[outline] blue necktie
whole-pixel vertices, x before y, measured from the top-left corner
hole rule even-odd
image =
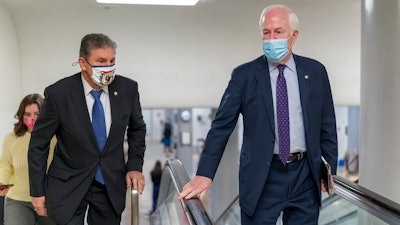
[[[97,90],[93,90],[89,93],[94,97],[95,101],[93,105],[92,112],[92,125],[100,151],[103,151],[104,146],[106,142],[107,136],[106,130],[105,117],[103,107],[100,98],[102,91],[103,90],[95,91]],[[105,184],[103,176],[101,170],[100,166],[96,172],[96,174],[95,179],[99,182],[103,184]]]
[[[283,72],[286,66],[286,65],[282,64],[277,66],[279,71],[279,74],[277,79],[276,90],[276,102],[277,118],[279,145],[279,156],[284,166],[288,160],[290,153],[290,132],[289,113],[288,100],[287,87]]]

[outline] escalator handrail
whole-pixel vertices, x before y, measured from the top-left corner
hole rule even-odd
[[[131,225],[139,225],[139,196],[138,191],[133,188],[133,186],[132,184],[131,191]]]
[[[380,219],[389,223],[389,224],[393,224],[393,221],[400,222],[400,204],[393,201],[355,183],[343,177],[335,175],[333,176],[336,187],[335,194],[339,195],[352,203],[372,214]]]
[[[189,200],[181,200],[182,205],[186,213],[191,217],[193,222],[197,225],[211,225],[213,224],[206,211],[200,199],[195,197]],[[172,180],[175,186],[177,193],[180,193],[185,185],[190,181],[190,177],[180,161],[175,159],[167,160],[165,164],[164,171],[169,173]],[[161,185],[162,185],[163,180],[161,180]],[[160,192],[161,190],[162,187],[160,185]]]
[[[389,199],[369,190],[343,177],[339,176],[334,176],[334,178],[335,184],[339,184],[343,187],[350,191],[355,192],[359,195],[368,200],[375,203],[377,205],[389,210],[398,215],[400,215],[400,204],[397,203]]]
[[[323,199],[322,198],[321,207],[323,208],[331,204],[341,198],[342,197],[336,194],[332,194],[334,195],[331,195]],[[351,182],[358,183],[359,180],[357,179],[354,181]]]
[[[171,174],[172,172],[171,177],[175,182],[177,190],[180,193],[182,190],[184,185],[190,181],[190,180],[189,176],[187,172],[180,161],[175,159],[171,159],[166,161],[165,166],[166,167],[170,168]]]
[[[326,206],[330,205],[333,202],[341,198],[339,195],[335,194],[331,195],[323,199],[322,198],[321,207],[324,208]],[[354,181],[351,182],[358,183],[358,179]]]

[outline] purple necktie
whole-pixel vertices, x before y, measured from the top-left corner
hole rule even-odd
[[[289,113],[288,100],[287,87],[283,72],[286,66],[286,65],[282,64],[277,66],[279,71],[279,74],[277,79],[276,88],[276,99],[277,121],[278,132],[279,144],[279,156],[284,166],[288,160],[290,153],[290,132]]]

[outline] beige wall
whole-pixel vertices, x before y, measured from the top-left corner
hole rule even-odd
[[[71,67],[72,63],[77,60],[80,40],[83,35],[90,32],[105,32],[118,43],[117,62],[117,72],[139,81],[142,105],[147,108],[152,107],[216,107],[226,86],[233,68],[262,54],[262,49],[258,23],[259,15],[266,4],[282,1],[223,1],[202,1],[194,7],[126,6],[117,5],[106,9],[87,0],[71,1],[75,5],[49,9],[40,4],[11,11],[21,50],[22,93],[42,92],[45,87],[59,79],[79,71],[79,67]],[[325,64],[329,71],[335,103],[340,105],[359,105],[360,51],[360,0],[340,0],[330,1],[308,0],[306,4],[297,0],[288,0],[283,2],[295,10],[300,18],[300,36],[294,48],[295,53],[315,58]]]
[[[1,152],[2,140],[6,133],[12,129],[13,125],[16,121],[13,118],[21,99],[22,93],[21,74],[20,70],[21,66],[19,55],[18,39],[12,19],[11,15],[0,5],[0,77],[1,83],[0,94],[1,98],[0,111],[0,150]]]
[[[399,135],[400,133],[400,122],[399,118],[400,110],[399,98],[400,94],[400,78],[399,74],[400,52],[400,45],[397,43],[400,38],[400,2],[396,0],[381,1],[379,0],[363,0],[362,27],[362,38],[363,54],[361,58],[361,62],[363,74],[361,85],[362,99],[361,97],[360,130],[360,184],[369,189],[383,195],[393,201],[400,203],[400,176],[399,169],[400,153],[399,149],[400,143]]]

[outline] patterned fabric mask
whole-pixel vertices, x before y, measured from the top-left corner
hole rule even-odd
[[[115,71],[116,67],[114,63],[113,65],[107,66],[92,66],[92,74],[91,78],[94,83],[101,87],[107,86],[113,82],[115,75]]]

